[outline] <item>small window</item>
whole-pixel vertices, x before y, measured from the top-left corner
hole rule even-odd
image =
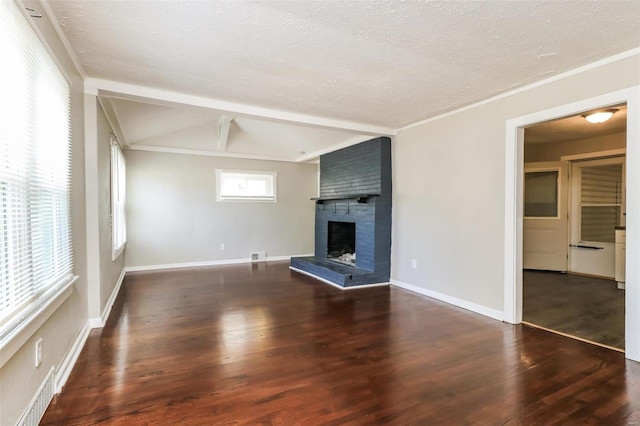
[[[555,218],[558,216],[558,171],[545,171],[543,172],[525,172],[524,199],[524,217]]]
[[[273,202],[277,201],[277,174],[273,172],[241,171],[225,170],[216,169],[217,193],[217,201],[268,201]]]

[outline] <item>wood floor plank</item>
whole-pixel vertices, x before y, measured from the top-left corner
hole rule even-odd
[[[625,360],[623,354],[530,327],[508,325],[398,288],[380,287],[345,292],[290,271],[286,262],[128,274],[104,330],[93,330],[64,389],[47,410],[41,425],[242,425],[477,424],[484,425],[591,424],[624,425],[640,422],[640,364]]]

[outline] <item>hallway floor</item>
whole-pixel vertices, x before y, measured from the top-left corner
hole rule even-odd
[[[532,324],[619,349],[624,349],[624,315],[625,291],[617,289],[616,281],[554,272],[525,270],[523,274],[523,320]]]

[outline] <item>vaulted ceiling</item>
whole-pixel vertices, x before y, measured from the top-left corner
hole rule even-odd
[[[43,5],[70,47],[87,78],[87,86],[96,90],[123,143],[137,149],[178,149],[211,154],[306,161],[322,153],[378,135],[393,135],[402,127],[550,77],[640,46],[640,1],[487,1],[483,2],[431,1],[309,1],[56,0]]]

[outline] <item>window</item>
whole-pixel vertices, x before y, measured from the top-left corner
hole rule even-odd
[[[111,142],[111,205],[112,227],[112,260],[114,260],[121,254],[124,249],[126,241],[126,223],[125,206],[126,184],[126,178],[125,159],[122,151],[117,141],[112,139]]]
[[[524,196],[525,200],[524,205],[524,213],[525,217],[547,218],[558,218],[558,170],[553,171],[537,171],[525,172]]]
[[[277,174],[273,172],[237,171],[216,169],[217,193],[217,201],[277,201]]]
[[[0,57],[4,58],[0,77],[0,115],[2,122],[0,129],[0,225],[2,229],[0,240],[0,342],[6,338],[61,289],[67,287],[72,280],[72,246],[70,209],[70,86],[16,5],[13,1],[0,1]]]
[[[623,164],[612,164],[599,166],[581,167],[580,212],[581,216],[580,241],[611,243],[615,242],[615,227],[619,225],[621,220],[623,187]]]

